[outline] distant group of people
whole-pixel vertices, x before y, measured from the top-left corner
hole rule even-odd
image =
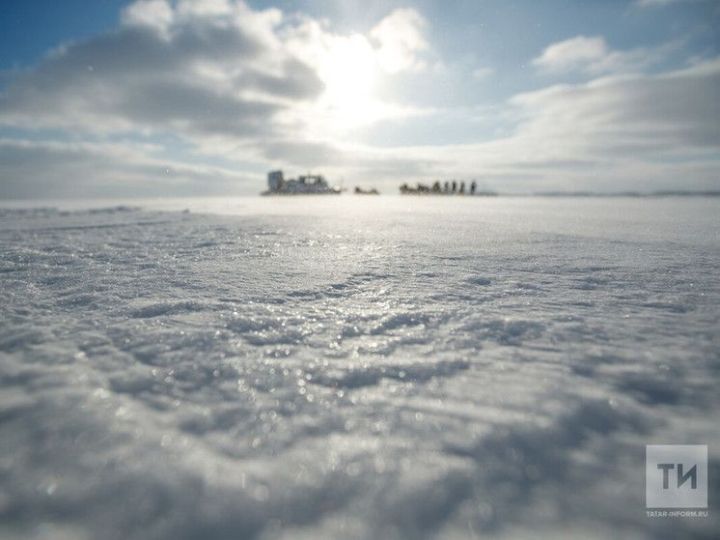
[[[441,185],[440,181],[436,181],[430,186],[420,183],[418,183],[416,187],[412,187],[405,183],[400,186],[400,192],[404,194],[409,193],[421,193],[444,194],[466,194],[466,184],[464,181],[458,182],[453,180],[451,181],[446,181]],[[477,185],[476,181],[472,181],[469,186],[469,194],[472,195],[476,194]]]

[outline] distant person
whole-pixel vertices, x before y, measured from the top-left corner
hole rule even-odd
[[[448,180],[447,182],[446,180],[444,183],[444,193],[448,193],[450,189]]]
[[[466,193],[465,192],[465,183],[463,180],[460,185],[460,189],[459,193],[462,194]]]
[[[439,181],[436,181],[433,183],[432,190],[435,193],[439,193],[441,190]]]
[[[470,186],[470,192],[473,196],[474,195],[476,191],[477,185],[476,181],[472,181],[472,182]]]
[[[451,186],[452,184],[452,193],[456,193],[457,189],[457,182],[454,180],[453,179]]]

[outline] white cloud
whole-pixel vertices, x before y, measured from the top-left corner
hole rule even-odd
[[[415,10],[410,8],[404,8],[395,10],[376,25],[370,32],[370,37],[377,45],[378,61],[382,69],[390,73],[397,73],[401,71],[425,69],[426,65],[419,54],[428,50],[429,46],[423,34],[426,23],[425,19]]]
[[[611,73],[638,71],[660,60],[673,44],[657,49],[651,49],[641,48],[628,51],[617,51],[610,48],[603,37],[593,36],[577,36],[572,38],[552,44],[545,48],[541,55],[533,60],[533,65],[544,72],[554,74],[566,72],[582,72],[592,75]]]
[[[192,17],[203,16],[222,16],[231,15],[236,7],[233,3],[227,0],[181,0],[178,4],[178,14],[181,16]]]
[[[552,44],[546,48],[540,56],[533,60],[533,64],[541,68],[553,71],[559,71],[573,69],[597,62],[603,59],[609,54],[609,50],[605,41],[602,37],[594,37],[578,36],[573,38]]]
[[[174,16],[172,8],[167,0],[141,0],[130,5],[122,12],[122,20],[125,25],[144,25],[165,31],[172,22]]]

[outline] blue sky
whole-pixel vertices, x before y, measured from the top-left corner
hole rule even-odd
[[[312,169],[350,184],[375,185],[389,191],[401,182],[439,178],[478,179],[483,186],[503,192],[720,189],[720,31],[720,2],[714,0],[552,1],[314,1],[142,0],[137,2],[68,0],[64,2],[3,2],[0,14],[0,197],[252,194],[262,189],[265,170],[282,166],[290,175]]]

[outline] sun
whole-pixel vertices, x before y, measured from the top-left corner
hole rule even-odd
[[[362,35],[356,35],[336,40],[328,50],[320,66],[319,74],[325,85],[325,92],[320,100],[328,121],[336,129],[350,129],[373,121],[377,115],[378,102],[373,95],[377,74],[377,64],[375,52],[369,42]]]

